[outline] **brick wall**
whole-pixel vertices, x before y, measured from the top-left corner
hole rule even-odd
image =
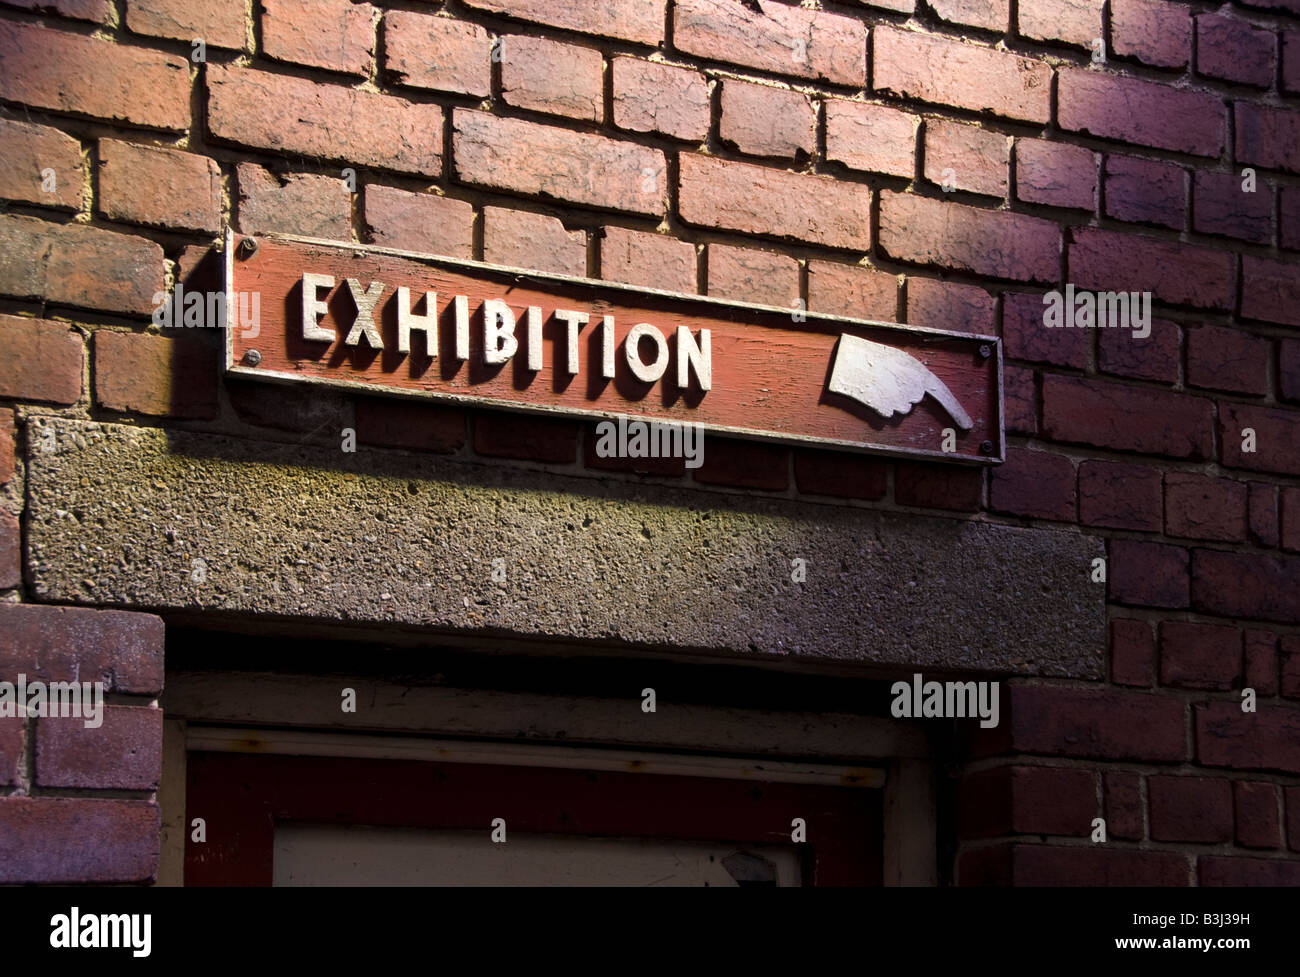
[[[818,9],[775,0],[460,0],[416,5],[317,0],[5,0],[0,9],[0,328],[7,345],[0,367],[0,588],[22,602],[21,476],[11,458],[31,412],[337,444],[341,427],[354,427],[362,443],[742,491],[1087,532],[1108,540],[1108,579],[1096,589],[1112,615],[1106,683],[1011,680],[1002,727],[971,742],[959,786],[957,881],[1203,884],[1300,881],[1300,1],[1213,3],[1152,0],[823,0]],[[1006,354],[1008,462],[985,471],[710,439],[702,468],[595,458],[588,425],[220,382],[217,334],[151,327],[152,295],[180,281],[211,282],[208,249],[224,221],[249,234],[285,232],[383,245],[791,307],[1002,335]],[[1043,328],[1042,294],[1065,286],[1152,292],[1152,332]],[[135,800],[45,800],[37,753],[8,731],[0,756],[22,758],[0,811],[98,803],[113,832],[142,824]],[[124,764],[116,787],[147,791],[143,772]],[[83,876],[137,878],[136,861]],[[1093,817],[1106,818],[1108,842],[1089,842]],[[73,756],[78,744],[52,737],[50,750]],[[1256,692],[1257,712],[1241,712],[1243,687]],[[35,658],[10,647],[7,669]]]

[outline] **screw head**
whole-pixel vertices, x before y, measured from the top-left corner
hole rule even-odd
[[[987,344],[982,344],[979,348],[978,352],[981,357],[987,359],[992,355],[992,347]]]
[[[255,238],[249,237],[245,237],[240,240],[238,247],[239,256],[245,259],[251,258],[258,251],[258,244]]]
[[[260,353],[257,349],[250,349],[245,353],[244,358],[245,362],[254,367],[260,364],[262,357]]]
[[[989,440],[983,440],[980,445],[980,453],[986,455],[991,455],[993,452],[993,443]]]

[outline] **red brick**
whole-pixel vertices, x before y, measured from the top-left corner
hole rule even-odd
[[[1111,382],[1045,375],[1043,380],[1044,432],[1053,440],[1088,444],[1095,447],[1198,460],[1209,458],[1213,452],[1212,404],[1209,400],[1179,394],[1121,386]]]
[[[14,413],[12,409],[0,409],[0,486],[5,484],[13,477],[15,466]],[[3,328],[3,320],[0,320],[0,328]]]
[[[708,246],[708,294],[725,299],[775,306],[793,311],[799,298],[798,263],[794,258],[769,252],[713,244]]]
[[[644,287],[691,294],[697,292],[697,258],[695,245],[663,234],[634,231],[619,227],[604,227],[600,241],[601,278]]]
[[[501,94],[506,103],[534,111],[599,122],[603,113],[603,57],[598,50],[548,39],[521,35],[508,35],[499,39],[498,46],[501,69]]]
[[[1159,67],[1182,68],[1190,62],[1192,43],[1192,23],[1190,10],[1181,4],[1170,3],[1165,0],[1111,0],[1110,27],[1113,54],[1123,57],[1133,57],[1147,64]]]
[[[1050,363],[1082,369],[1087,365],[1091,330],[1071,328],[1050,328],[1045,324],[1046,304],[1041,294],[1004,294],[1002,320],[1002,334],[1004,339],[1006,356],[1010,358]]]
[[[450,18],[396,10],[387,11],[384,22],[385,55],[384,67],[397,83],[406,86],[480,97],[491,93],[491,35],[482,27],[457,21]]]
[[[1300,261],[1293,259],[1288,261],[1242,255],[1242,289],[1241,314],[1245,317],[1300,327]]]
[[[1000,197],[1006,197],[1008,184],[1010,137],[971,125],[960,124],[940,119],[927,119],[925,129],[925,178],[935,185]]]
[[[1188,856],[1181,853],[1108,848],[1096,845],[1060,847],[1037,844],[1015,844],[1006,846],[1001,852],[980,851],[963,853],[963,884],[999,884],[1020,886],[1104,886],[1108,887],[1153,886],[1165,887],[1190,885],[1190,864]],[[967,879],[964,869],[969,856],[981,854],[979,861],[991,865],[992,874]]]
[[[1091,829],[1091,821],[1098,813],[1095,774],[1085,770],[1036,766],[1007,766],[978,772],[965,778],[958,787],[957,829],[960,838],[976,838],[1024,834],[1087,836]]]
[[[240,163],[237,170],[239,195],[238,226],[246,235],[293,234],[316,238],[347,242],[352,240],[351,221],[351,193],[342,179],[316,174],[274,174],[253,163]]]
[[[98,23],[105,23],[111,8],[110,0],[5,0],[6,5],[31,10],[37,10],[43,13],[47,11],[68,18],[92,21]]]
[[[808,260],[808,304],[811,311],[857,318],[893,322],[899,320],[898,297],[900,277],[871,267],[814,260]]]
[[[467,202],[431,193],[417,193],[386,186],[371,184],[365,189],[365,222],[369,239],[377,245],[420,253],[434,253],[462,259],[472,259],[474,213],[472,205]]]
[[[1152,318],[1149,335],[1141,339],[1135,338],[1131,330],[1098,330],[1098,365],[1103,372],[1134,378],[1174,384],[1178,381],[1182,331],[1179,325],[1169,320]]]
[[[747,489],[774,491],[785,491],[789,485],[790,450],[778,445],[724,438],[710,438],[703,453],[703,464],[695,470],[694,479],[700,483]]]
[[[101,328],[94,335],[94,375],[95,399],[98,404],[112,410],[159,416],[202,419],[215,417],[218,411],[218,349],[204,337],[188,335],[172,338],[149,334],[117,332]]]
[[[0,509],[0,590],[15,588],[21,583],[21,532],[18,519],[7,511]]]
[[[341,447],[345,428],[355,428],[351,403],[340,394],[298,384],[272,384],[241,380],[227,385],[226,391],[230,404],[241,420],[252,425],[299,433],[304,441],[311,439],[337,450]]]
[[[1196,69],[1200,75],[1266,88],[1271,87],[1276,68],[1277,36],[1272,30],[1257,29],[1248,22],[1235,17],[1217,13],[1197,15],[1196,20],[1197,46]]]
[[[1207,766],[1224,767],[1240,770],[1269,770],[1292,774],[1300,773],[1300,710],[1292,706],[1258,705],[1258,712],[1244,713],[1237,701],[1218,701],[1195,706],[1195,737],[1198,763]]]
[[[1295,699],[1300,698],[1300,637],[1293,635],[1283,635],[1280,640],[1280,693],[1287,698]]]
[[[745,68],[813,79],[859,88],[866,84],[866,27],[861,21],[838,14],[762,0],[747,3],[736,0],[675,0],[673,7],[673,43],[678,50],[703,58],[738,64]]]
[[[0,335],[7,353],[0,361],[0,396],[23,400],[32,400],[66,405],[75,403],[81,398],[84,355],[84,342],[80,334],[65,323],[27,317],[0,315]]]
[[[214,232],[220,229],[222,220],[222,185],[220,169],[214,159],[160,147],[137,145],[112,139],[100,139],[99,144],[99,212],[111,220]]]
[[[852,170],[882,173],[910,179],[914,175],[919,117],[884,105],[838,99],[826,99],[824,103],[826,120],[826,157],[829,162],[840,163]]]
[[[976,286],[924,278],[909,277],[906,282],[907,323],[989,336],[997,335],[996,297]]]
[[[977,27],[1002,33],[1007,30],[1010,19],[1010,7],[1009,0],[930,0],[929,6],[942,19],[953,23]]]
[[[794,468],[797,487],[800,493],[875,501],[884,497],[886,490],[886,464],[879,460],[855,454],[809,449],[797,449],[794,454]]]
[[[1300,93],[1300,30],[1286,30],[1281,33],[1282,55],[1283,66],[1281,87],[1283,91],[1291,93]]]
[[[870,249],[870,188],[815,175],[798,174],[746,163],[725,161],[699,154],[682,154],[679,161],[679,211],[687,223],[760,235],[791,238],[835,248],[863,251]]]
[[[210,64],[205,68],[208,92],[208,126],[214,139],[278,153],[344,161],[349,165],[423,174],[441,173],[442,109],[436,105],[410,102],[398,97],[248,68]]]
[[[1197,549],[1192,555],[1192,601],[1195,608],[1205,613],[1223,616],[1289,623],[1300,617],[1300,556],[1270,556]]]
[[[1283,399],[1300,402],[1300,339],[1281,339],[1279,343],[1279,394]]]
[[[1265,167],[1300,173],[1300,111],[1255,104],[1237,100],[1234,104],[1236,158],[1239,163],[1253,163]]]
[[[1024,215],[988,210],[890,191],[881,192],[880,244],[889,255],[900,260],[948,267],[994,278],[1051,282],[1059,278],[1060,230],[1054,223]],[[994,240],[999,244],[995,249],[988,246]]]
[[[1069,248],[1069,279],[1079,288],[1104,290],[1151,291],[1157,300],[1206,308],[1230,309],[1232,305],[1235,286],[1234,262],[1231,254],[1188,245],[1093,228],[1073,228]]]
[[[102,705],[102,726],[88,729],[85,717],[40,718],[36,723],[35,771],[37,784],[44,787],[154,790],[157,786],[161,770],[163,712],[157,708],[111,705]]]
[[[1271,632],[1255,629],[1247,629],[1244,633],[1244,651],[1245,687],[1253,688],[1259,696],[1269,696],[1277,694],[1279,686],[1278,673],[1277,636]]]
[[[895,501],[902,505],[976,513],[981,507],[983,492],[983,475],[981,471],[944,465],[900,462],[895,469]]]
[[[1288,847],[1291,851],[1300,851],[1300,787],[1293,787],[1289,786],[1284,788],[1286,815],[1286,827]]]
[[[1269,390],[1268,363],[1271,357],[1272,346],[1269,340],[1244,333],[1237,329],[1214,326],[1206,326],[1188,331],[1187,380],[1190,385],[1264,396]]]
[[[1142,794],[1142,777],[1136,774],[1109,772],[1104,775],[1104,807],[1108,838],[1116,838],[1126,840],[1141,840],[1144,836],[1144,814],[1145,806]]]
[[[355,403],[357,439],[362,443],[384,447],[448,453],[458,451],[466,443],[466,417],[462,411],[423,404],[413,404],[370,398],[360,398]]]
[[[1280,189],[1279,206],[1279,234],[1281,247],[1292,250],[1300,250],[1300,187],[1284,187]],[[1295,45],[1300,51],[1300,41]]]
[[[1232,480],[1185,472],[1168,472],[1165,477],[1165,522],[1167,535],[1177,537],[1242,542],[1246,539],[1248,490],[1245,483]]]
[[[667,190],[663,152],[593,134],[568,131],[521,120],[497,117],[485,112],[457,108],[453,114],[453,152],[456,176],[462,182],[533,196],[552,198],[590,206],[656,215],[664,213]]]
[[[25,673],[32,682],[103,681],[109,692],[157,695],[163,688],[164,629],[162,620],[154,615],[119,611],[7,603],[0,603],[0,674]]]
[[[572,463],[576,461],[578,425],[572,421],[514,414],[485,412],[476,416],[474,422],[474,450],[481,455],[560,464]]]
[[[1149,807],[1152,840],[1163,841],[1213,843],[1231,841],[1233,834],[1233,804],[1231,784],[1228,780],[1157,775],[1148,778]]]
[[[1184,548],[1158,543],[1114,538],[1109,545],[1108,578],[1110,599],[1123,604],[1177,609],[1189,607],[1189,556]]]
[[[686,458],[682,456],[648,457],[637,458],[629,457],[621,457],[616,454],[602,458],[596,449],[601,436],[598,425],[587,425],[583,439],[583,462],[586,468],[607,471],[614,471],[672,478],[682,478],[687,471]]]
[[[803,158],[811,156],[816,151],[816,113],[807,96],[799,92],[735,79],[725,79],[721,84],[719,133],[722,140],[744,154],[788,158]]]
[[[485,207],[483,213],[483,261],[495,264],[538,270],[575,277],[585,277],[587,270],[587,247],[586,232],[582,230],[567,230],[556,217],[495,207]]]
[[[0,144],[5,145],[6,163],[0,170],[0,198],[25,202],[60,209],[81,210],[85,171],[79,141],[53,127],[0,118]],[[49,191],[43,189],[46,169],[54,172],[54,189]]]
[[[1093,40],[1103,38],[1102,19],[1102,8],[1105,0],[1032,0],[1019,6],[1017,27],[1020,35],[1037,40],[1056,41],[1090,48]]]
[[[175,39],[188,43],[195,38],[201,38],[208,46],[243,50],[246,41],[245,4],[240,0],[207,0],[199,5],[185,0],[133,0],[127,5],[126,23],[130,30],[136,33]]]
[[[1157,532],[1162,529],[1163,505],[1161,472],[1157,469],[1141,466],[1089,459],[1080,463],[1078,484],[1080,521],[1089,526]]]
[[[613,121],[618,128],[636,132],[653,132],[692,142],[702,142],[707,135],[711,116],[709,84],[704,75],[698,71],[620,55],[611,61]]]
[[[17,784],[20,776],[25,767],[25,745],[24,720],[17,716],[0,718],[0,786],[11,786]]]
[[[1041,124],[1049,120],[1052,68],[1045,63],[962,41],[881,26],[873,31],[873,88],[904,96]]]
[[[1281,544],[1282,548],[1294,552],[1300,551],[1300,488],[1288,486],[1282,489],[1282,509]]]
[[[1046,451],[1014,449],[1008,449],[1005,463],[993,469],[990,478],[990,505],[993,510],[1028,517],[1073,522],[1076,517],[1074,464],[1069,458]]]
[[[263,51],[274,59],[368,77],[374,55],[377,9],[368,3],[354,3],[349,0],[263,0],[261,26]]]
[[[1118,220],[1153,224],[1179,229],[1185,225],[1187,205],[1186,173],[1177,165],[1133,157],[1107,155],[1105,165],[1106,215]]]
[[[1179,89],[1160,83],[1129,77],[1112,72],[1070,67],[1064,67],[1058,73],[1058,122],[1063,129],[1126,142],[1203,156],[1218,157],[1224,147],[1226,135],[1226,110],[1219,98],[1206,93]]]
[[[1262,782],[1236,781],[1234,785],[1234,809],[1237,843],[1245,847],[1269,849],[1281,847],[1281,823],[1278,814],[1278,791],[1275,785]]]
[[[1068,687],[1010,685],[1004,690],[1009,692],[1011,747],[1012,751],[1070,757],[1157,762],[1178,762],[1186,759],[1183,703],[1180,699],[1132,691]]]
[[[111,883],[150,882],[156,877],[160,832],[160,814],[156,803],[134,800],[7,796],[0,798],[0,833],[6,837],[8,857],[0,861],[0,883]]]
[[[1234,887],[1255,886],[1300,886],[1300,861],[1284,861],[1273,859],[1259,859],[1205,856],[1199,859],[1199,881],[1201,886],[1230,886]]]
[[[1004,366],[1003,375],[1004,399],[1004,418],[1007,432],[1032,435],[1038,434],[1039,399],[1033,370],[1012,366]]]
[[[85,115],[168,130],[185,130],[189,125],[189,65],[183,58],[24,24],[0,21],[0,98],[39,108]]]
[[[1111,681],[1118,685],[1150,688],[1154,685],[1155,649],[1151,626],[1145,621],[1129,619],[1115,619],[1110,622],[1111,661]]]
[[[551,0],[465,0],[468,6],[518,19],[602,37],[614,37],[653,46],[664,40],[664,0],[605,0],[598,4],[558,4]]]
[[[1016,194],[1018,199],[1030,203],[1091,211],[1096,209],[1098,179],[1096,154],[1086,148],[1042,140],[1021,138],[1016,140]]]
[[[1295,450],[1300,441],[1300,412],[1222,403],[1219,410],[1219,436],[1222,448],[1222,462],[1225,466],[1294,475],[1300,475],[1300,453]],[[1255,431],[1255,452],[1243,452],[1243,431],[1248,428]]]
[[[1193,229],[1203,233],[1222,235],[1261,244],[1272,243],[1272,189],[1269,185],[1257,186],[1253,192],[1243,190],[1243,179],[1238,172],[1219,172],[1197,171],[1194,180]]]
[[[1235,687],[1242,677],[1242,636],[1236,627],[1164,620],[1159,626],[1160,644],[1160,684],[1187,688],[1225,690]]]

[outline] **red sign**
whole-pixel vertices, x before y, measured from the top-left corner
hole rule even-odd
[[[535,412],[699,424],[705,432],[968,462],[1002,461],[1001,342],[989,337],[786,310],[374,248],[286,238],[246,238],[229,233],[226,244],[227,371],[286,383],[306,381],[370,392]]]

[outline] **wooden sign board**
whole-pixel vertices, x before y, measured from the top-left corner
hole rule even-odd
[[[550,414],[699,424],[704,432],[968,463],[1004,460],[1000,341],[993,337],[861,320],[665,292],[385,249],[292,238],[247,238],[228,231],[225,248],[227,373],[282,382],[310,382],[372,393]]]

